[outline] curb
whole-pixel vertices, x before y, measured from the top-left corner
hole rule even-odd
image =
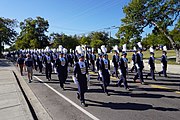
[[[27,97],[27,99],[31,105],[34,111],[35,117],[35,119],[42,120],[53,120],[46,110],[45,109],[38,99],[34,94],[23,78],[20,74],[19,72],[15,67],[14,65],[14,69],[15,68],[13,71],[16,75],[18,79],[19,83],[22,88],[22,89]]]

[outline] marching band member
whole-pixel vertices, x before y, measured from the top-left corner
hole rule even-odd
[[[68,56],[68,61],[69,61],[71,68],[74,64],[73,59],[74,61],[74,56],[71,48],[70,51],[70,52]]]
[[[58,55],[57,57],[56,52],[54,48],[52,55],[52,71],[53,69],[54,73],[57,73],[55,65],[55,63],[58,58]]]
[[[135,72],[137,72],[137,68],[135,64],[136,57],[137,51],[136,47],[134,47],[133,50],[134,52],[132,56],[132,67],[130,71],[133,72],[135,69]]]
[[[114,71],[112,75],[113,77],[114,73],[117,79],[118,77],[118,65],[120,57],[119,56],[119,52],[117,44],[113,49],[115,50],[115,55],[113,55],[113,57],[112,62],[114,67]]]
[[[133,79],[134,81],[135,82],[138,77],[139,77],[141,84],[144,84],[143,76],[143,72],[142,71],[144,67],[143,58],[142,50],[142,46],[140,42],[138,42],[139,49],[138,50],[138,54],[137,52],[136,57],[135,64],[137,68],[137,72]]]
[[[109,62],[108,57],[106,53],[107,52],[107,48],[105,48],[104,44],[103,46],[102,44],[101,49],[104,54],[103,53],[103,58],[99,60],[99,75],[102,82],[102,85],[101,86],[104,92],[107,96],[109,96],[107,88],[108,85],[109,87],[110,81],[110,60]]]
[[[92,48],[92,52],[90,54],[90,61],[93,73],[94,71],[95,73],[95,65],[96,55],[94,53],[94,48]]]
[[[68,62],[66,56],[65,58],[63,51],[59,56],[58,60],[57,58],[55,64],[55,65],[57,69],[58,77],[60,82],[60,86],[64,91],[64,84],[67,78],[67,72]]]
[[[87,90],[88,86],[87,88],[87,79],[86,75],[88,75],[88,68],[87,64],[84,59],[84,55],[81,47],[79,46],[77,46],[77,50],[79,54],[79,62],[76,63],[74,67],[74,77],[78,82],[77,81],[78,89],[77,98],[80,99],[81,103],[82,106],[86,107],[87,105],[85,103],[84,95]]]
[[[97,71],[101,70],[99,68],[99,66],[100,62],[103,57],[101,51],[102,50],[98,48],[98,57],[96,61],[96,65]],[[99,72],[98,72],[98,76],[97,80],[100,80],[100,76]]]
[[[166,74],[167,68],[167,54],[166,50],[167,52],[167,47],[165,46],[163,46],[163,53],[161,59],[162,70],[163,71],[159,72],[159,76],[161,76],[161,74],[164,74],[164,77],[167,77],[167,72]]]
[[[46,78],[49,82],[51,80],[52,66],[51,61],[52,63],[52,56],[51,58],[50,53],[45,53],[48,54],[44,57],[45,69]]]
[[[43,63],[43,58],[42,53],[39,53],[37,61],[38,63],[39,68],[39,72],[42,73]]]
[[[151,55],[149,59],[148,63],[150,66],[150,74],[149,72],[146,76],[146,78],[149,76],[153,77],[152,78],[152,80],[156,80],[155,77],[155,72],[154,74],[155,70],[155,64],[154,51],[152,47],[150,47],[150,53]]]
[[[117,84],[117,86],[121,86],[122,82],[123,82],[124,87],[126,90],[130,90],[129,89],[127,82],[126,76],[128,71],[128,59],[126,58],[127,54],[125,51],[122,53],[122,56],[119,61],[119,69],[120,79]]]

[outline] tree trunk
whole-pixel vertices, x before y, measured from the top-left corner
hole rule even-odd
[[[179,65],[180,61],[180,51],[179,47],[175,42],[173,39],[174,38],[170,38],[172,37],[170,36],[162,29],[154,22],[152,20],[151,23],[157,27],[169,40],[171,43],[173,48],[174,48],[176,55],[176,63],[178,63]]]
[[[176,49],[176,63],[180,64],[180,49]]]

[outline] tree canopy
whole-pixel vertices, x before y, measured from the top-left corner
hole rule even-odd
[[[20,27],[21,31],[20,34],[17,39],[16,44],[16,48],[20,49],[31,48],[44,48],[49,45],[49,39],[47,35],[46,36],[46,32],[48,32],[49,25],[48,21],[43,18],[39,17],[36,17],[36,19],[28,18],[26,19],[22,22],[20,22]]]
[[[17,27],[17,21],[15,19],[11,19],[5,18],[0,17],[0,55],[2,51],[4,46],[2,46],[2,44],[11,45],[13,45],[11,44],[15,41],[17,34],[17,33],[14,28]]]
[[[154,30],[159,30],[165,34],[167,35],[168,30],[168,26],[172,26],[175,20],[179,19],[180,5],[179,1],[177,0],[132,0],[128,5],[123,8],[123,12],[125,13],[125,18],[122,19],[122,25],[119,29],[118,33],[117,34],[118,37],[122,36],[126,39],[129,40],[132,38],[140,36],[144,29],[144,28],[149,27],[154,27]],[[173,40],[170,40],[172,44],[174,44]]]

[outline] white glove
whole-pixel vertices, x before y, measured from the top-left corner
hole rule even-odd
[[[109,69],[108,71],[111,76],[111,71]]]
[[[114,66],[114,63],[112,61],[112,66]]]
[[[161,64],[162,68],[164,66],[162,62]]]
[[[132,65],[134,65],[134,61],[132,61]]]
[[[120,69],[119,68],[118,71],[121,77],[122,73]]]
[[[102,72],[99,70],[98,72],[100,77],[102,77]]]
[[[43,65],[44,69],[46,66],[44,63]]]
[[[76,76],[72,76],[72,78],[75,84],[79,84],[78,83]]]
[[[135,64],[137,68],[138,70],[139,68],[138,64]]]

